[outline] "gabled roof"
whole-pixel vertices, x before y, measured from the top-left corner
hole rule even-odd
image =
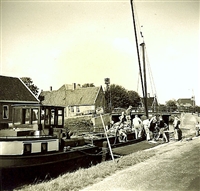
[[[0,102],[26,102],[35,103],[39,103],[39,101],[37,98],[29,89],[19,78],[13,77],[4,76],[0,75]]]
[[[97,95],[100,90],[103,87],[94,87],[80,88],[72,90],[67,89],[65,85],[62,86],[62,87],[55,91],[42,91],[40,95],[40,96],[44,96],[44,101],[41,102],[44,104],[48,104],[64,106],[71,105],[94,105],[96,100]]]
[[[194,101],[190,98],[179,98],[177,101],[177,103],[180,105],[184,105],[182,106],[186,105],[190,105],[193,106],[194,105]]]

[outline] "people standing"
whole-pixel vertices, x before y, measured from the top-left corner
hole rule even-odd
[[[199,135],[200,126],[199,122],[197,122],[196,127],[196,137],[200,136]]]
[[[131,129],[132,123],[131,118],[132,106],[129,106],[127,110],[125,112],[127,124]]]
[[[158,114],[154,116],[150,119],[150,126],[149,130],[152,132],[153,136],[153,141],[155,141],[158,133],[158,129],[159,127],[158,126],[160,114],[159,116]]]
[[[180,119],[176,116],[175,115],[173,124],[175,129],[178,129],[180,124]]]
[[[149,119],[145,116],[143,121],[142,122],[146,135],[146,140],[149,141],[150,141],[150,132],[149,127],[150,129],[150,123]]]
[[[124,124],[125,118],[125,112],[122,112],[121,116],[119,118],[120,121],[118,122],[120,122],[119,125],[120,126],[122,124]]]
[[[114,145],[116,143],[117,139],[117,138],[119,134],[120,129],[122,129],[124,125],[125,119],[125,113],[124,110],[121,114],[120,118],[119,116],[119,121],[117,125],[116,124],[115,132],[115,136]]]
[[[162,134],[163,140],[165,142],[169,142],[167,137],[165,133],[165,131],[167,124],[165,124],[162,118],[162,117],[161,115],[158,123],[159,129],[158,135],[156,139],[157,141],[159,139]]]
[[[182,133],[180,129],[180,119],[176,116],[175,115],[173,124],[174,128],[174,137],[176,141],[183,139],[182,138]]]
[[[125,111],[126,117],[127,122],[128,121],[132,119],[131,118],[132,106],[129,106],[127,110]]]
[[[133,128],[135,132],[135,138],[137,139],[141,137],[142,127],[142,122],[140,118],[139,119],[138,115],[135,115],[135,116],[132,121]]]

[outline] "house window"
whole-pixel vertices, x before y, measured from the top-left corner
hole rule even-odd
[[[74,107],[72,105],[70,108],[71,113],[72,112],[74,112]]]
[[[4,105],[3,108],[3,119],[8,119],[9,117],[9,109],[7,105]]]
[[[80,109],[78,105],[76,108],[76,112],[80,112]]]

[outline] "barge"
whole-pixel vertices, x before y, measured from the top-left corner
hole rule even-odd
[[[72,171],[81,167],[86,167],[101,162],[101,149],[97,146],[85,143],[84,138],[70,137],[66,128],[64,128],[64,107],[58,106],[48,106],[37,104],[32,105],[13,105],[13,123],[9,124],[9,128],[3,129],[0,130],[0,185],[1,190],[14,188],[23,182],[24,183],[27,181],[31,183],[35,180],[38,179],[44,180],[45,176],[54,177],[62,173],[69,171]]]

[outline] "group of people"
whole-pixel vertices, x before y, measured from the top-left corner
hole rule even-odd
[[[167,142],[169,142],[169,138],[167,136],[166,132],[168,129],[168,125],[163,121],[162,116],[158,115],[156,115],[150,118],[147,118],[147,117],[143,115],[141,118],[137,115],[131,120],[131,114],[132,106],[128,106],[130,107],[124,112],[123,111],[121,115],[119,118],[118,126],[117,130],[120,135],[124,137],[123,141],[127,139],[126,133],[123,131],[123,127],[125,126],[131,128],[131,130],[135,132],[135,138],[137,139],[142,137],[143,133],[147,134],[146,135],[146,139],[149,141],[155,141],[159,139],[162,135],[164,141]]]
[[[117,136],[119,136],[121,141],[123,142],[127,141],[127,133],[130,132],[134,132],[135,134],[135,139],[141,138],[144,134],[145,133],[147,142],[148,141],[155,142],[159,140],[159,138],[163,138],[163,142],[169,142],[169,128],[168,124],[164,122],[162,115],[157,114],[148,118],[144,115],[140,117],[136,114],[132,120],[131,116],[132,106],[129,106],[128,110],[122,112],[121,116],[119,117],[119,121],[112,125],[112,128],[108,131],[110,132],[114,132],[117,138]],[[173,117],[174,136],[175,140],[180,140],[182,137],[180,127],[180,120],[177,115]]]
[[[133,121],[132,125],[134,132],[135,130],[135,135],[136,139],[141,137],[141,135],[144,128],[144,133],[145,131],[147,141],[157,141],[162,136],[164,142],[169,142],[166,132],[168,130],[168,126],[164,121],[161,115],[156,115],[150,118],[145,117],[147,116],[142,116],[141,119],[136,115],[135,116],[133,119]]]

